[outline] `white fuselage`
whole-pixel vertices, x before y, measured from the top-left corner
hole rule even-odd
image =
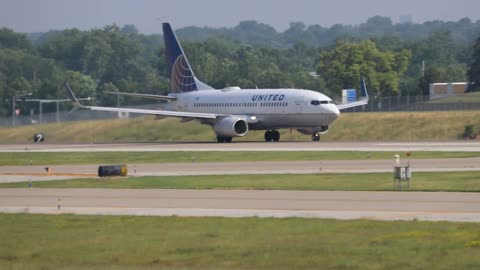
[[[249,125],[249,129],[303,128],[327,126],[331,124],[339,115],[339,111],[337,107],[330,98],[323,94],[314,91],[297,89],[226,89],[222,90],[203,90],[177,94],[176,110],[181,111],[201,113],[210,113],[222,115],[233,115],[244,118]],[[214,121],[205,120],[204,123],[209,124],[214,124]]]

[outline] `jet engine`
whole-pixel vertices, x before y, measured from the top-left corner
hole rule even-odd
[[[229,117],[224,117],[219,119],[213,126],[213,128],[215,132],[218,136],[229,137],[240,137],[245,135],[248,131],[248,126],[247,122],[243,119],[238,117],[228,116]]]
[[[317,133],[321,134],[325,134],[328,132],[329,128],[329,126],[321,126],[319,127],[307,128],[297,129],[297,131],[303,134],[307,135],[311,135]]]

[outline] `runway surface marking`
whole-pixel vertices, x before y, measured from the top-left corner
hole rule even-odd
[[[480,193],[438,192],[357,192],[335,191],[287,191],[217,190],[124,190],[102,189],[0,189],[0,211],[12,213],[38,213],[53,214],[72,213],[77,214],[108,215],[203,216],[243,217],[292,217],[317,218],[358,219],[362,218],[384,220],[438,220],[472,222],[480,222]],[[58,206],[59,198],[61,206],[59,211]]]

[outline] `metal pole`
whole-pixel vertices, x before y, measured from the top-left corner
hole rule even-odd
[[[42,122],[42,103],[40,100],[39,105],[39,124],[43,123]]]
[[[26,94],[22,94],[18,95],[14,93],[12,97],[12,126],[15,126],[16,118],[16,102],[17,98],[20,98],[26,96],[26,95],[31,96],[31,93]]]
[[[12,126],[15,126],[15,113],[16,115],[15,110],[16,112],[15,107],[15,102],[16,98],[15,95],[13,95],[12,100]]]
[[[56,102],[56,122],[58,123],[60,122],[59,113],[59,103],[61,102],[57,101]]]

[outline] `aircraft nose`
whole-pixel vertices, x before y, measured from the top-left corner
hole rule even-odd
[[[339,109],[334,105],[330,108],[332,109],[330,110],[333,115],[335,115],[335,119],[339,117],[340,113]]]

